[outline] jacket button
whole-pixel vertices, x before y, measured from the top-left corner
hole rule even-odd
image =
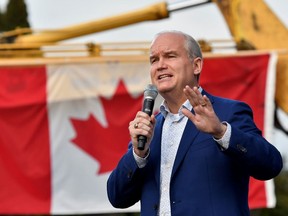
[[[241,145],[239,144],[237,144],[237,149],[243,153],[246,153],[247,151],[247,149]]]
[[[127,174],[127,178],[129,178],[129,180],[132,176],[132,171],[129,171]]]

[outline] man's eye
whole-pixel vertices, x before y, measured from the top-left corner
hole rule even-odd
[[[156,59],[150,59],[150,63],[152,64],[156,62]]]

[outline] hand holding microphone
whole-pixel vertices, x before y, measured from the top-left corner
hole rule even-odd
[[[144,98],[142,110],[144,112],[150,116],[152,115],[153,110],[154,106],[154,102],[158,94],[158,92],[156,86],[152,85],[153,84],[148,84],[144,91]],[[147,142],[147,137],[142,135],[140,135],[137,137],[138,143],[138,147],[136,147],[140,150],[144,150],[146,142]]]

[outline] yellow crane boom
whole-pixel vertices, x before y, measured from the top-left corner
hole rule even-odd
[[[236,41],[236,43],[244,40],[247,41],[257,49],[285,49],[286,51],[282,53],[279,53],[278,58],[276,80],[276,93],[275,97],[277,105],[283,109],[288,114],[288,99],[287,94],[284,94],[288,89],[288,29],[279,19],[265,2],[264,0],[232,0],[228,1],[218,0],[212,0],[217,4],[223,15],[228,25],[230,30]]]
[[[87,22],[71,26],[65,27],[56,31],[44,31],[39,33],[27,35],[23,35],[19,37],[14,42],[18,44],[25,43],[49,43],[56,42],[77,37],[85,35],[119,27],[150,20],[156,20],[165,18],[169,17],[169,13],[167,10],[167,6],[165,2],[161,2],[147,7],[145,8],[129,12],[118,15],[105,18],[89,22]]]

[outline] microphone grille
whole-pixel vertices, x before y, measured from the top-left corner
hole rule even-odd
[[[151,97],[149,98],[155,99],[157,97],[158,93],[158,91],[155,85],[151,84],[148,84],[144,91],[144,96],[145,98],[147,97]]]

